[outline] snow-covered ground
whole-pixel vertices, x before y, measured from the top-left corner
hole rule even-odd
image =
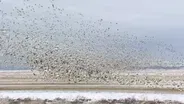
[[[87,91],[89,92],[81,91],[51,91],[53,90],[45,91],[36,91],[30,90],[28,91],[0,91],[0,97],[2,98],[6,98],[6,97],[15,99],[20,98],[27,98],[38,99],[36,98],[43,99],[47,99],[52,100],[56,98],[60,98],[70,100],[74,100],[81,97],[85,97],[86,99],[90,99],[94,101],[104,99],[119,99],[134,98],[138,100],[157,100],[161,101],[170,100],[175,101],[184,102],[184,94],[169,94],[151,93],[136,93],[112,92],[103,92]]]

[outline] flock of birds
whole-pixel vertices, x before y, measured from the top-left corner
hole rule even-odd
[[[119,76],[114,74],[115,71],[128,70],[137,70],[158,67],[178,67],[183,66],[183,57],[181,53],[176,52],[172,46],[159,42],[154,38],[146,36],[143,39],[133,35],[129,35],[119,28],[121,24],[105,21],[102,19],[97,20],[86,17],[80,13],[71,12],[56,6],[53,1],[50,1],[50,5],[34,4],[28,0],[24,0],[24,7],[18,7],[15,6],[11,12],[6,12],[6,10],[0,10],[1,19],[0,22],[1,29],[0,38],[0,65],[12,65],[27,66],[33,70],[36,70],[47,79],[67,79],[68,82],[73,82],[77,83],[82,81],[101,80],[107,82],[110,80],[117,80]],[[4,5],[1,0],[0,5]]]

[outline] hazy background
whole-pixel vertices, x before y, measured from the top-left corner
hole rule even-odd
[[[184,33],[184,5],[183,7],[184,1],[182,0],[15,0],[1,0],[0,5],[0,19],[1,17],[0,23],[6,23],[6,19],[7,20],[15,19],[14,16],[6,15],[6,13],[10,13],[16,7],[20,8],[25,6],[27,2],[29,5],[40,4],[45,7],[52,6],[53,3],[55,7],[64,9],[67,13],[77,13],[87,20],[96,20],[103,19],[103,21],[108,22],[119,23],[116,25],[122,32],[130,34],[141,37],[148,36],[154,36],[155,40],[163,41],[174,46],[176,50],[180,52],[184,52],[184,43],[183,45]],[[46,12],[47,12],[45,8],[41,9],[36,9],[35,7],[36,12],[33,16],[38,17],[43,15],[47,18]],[[22,18],[16,18],[16,21],[19,21],[19,23],[24,23]],[[18,27],[8,27],[12,29]],[[2,28],[1,24],[0,28]],[[52,20],[49,21],[52,22]]]
[[[90,17],[98,19],[102,18],[106,21],[109,21],[121,23],[123,30],[135,35],[151,35],[166,41],[170,43],[174,44],[175,47],[182,50],[183,45],[182,41],[184,38],[184,11],[183,13],[184,7],[183,5],[184,1],[182,0],[137,0],[139,1],[133,0],[87,0],[76,0],[78,1],[70,0],[53,0],[54,4],[58,7],[63,8],[69,12],[75,12],[82,13],[86,17]],[[1,0],[0,6],[0,10],[2,10],[5,12],[11,11],[14,6],[16,6],[20,7],[24,5],[22,0]],[[28,3],[35,3],[43,5],[50,5],[50,2],[47,0],[27,0],[31,2]],[[41,12],[43,11],[38,10]]]

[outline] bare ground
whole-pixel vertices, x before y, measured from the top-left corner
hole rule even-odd
[[[184,70],[162,70],[136,71],[131,71],[117,72],[122,74],[121,75],[119,79],[119,81],[122,83],[120,84],[116,82],[108,81],[110,82],[93,81],[86,83],[87,82],[74,83],[70,82],[70,83],[63,79],[59,80],[52,80],[44,79],[43,76],[39,76],[37,71],[34,73],[38,74],[35,76],[31,71],[27,71],[25,70],[23,71],[1,71],[0,74],[0,90],[108,90],[121,91],[125,90],[134,91],[146,91],[144,90],[151,91],[157,91],[177,93],[184,93]]]

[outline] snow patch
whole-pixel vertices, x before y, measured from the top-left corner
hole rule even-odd
[[[79,97],[84,97],[93,101],[95,101],[105,99],[119,99],[134,98],[138,100],[156,100],[163,101],[168,100],[175,101],[184,102],[184,94],[170,94],[152,93],[133,93],[115,92],[103,92],[97,91],[99,92],[91,91],[85,91],[87,92],[81,91],[0,91],[0,96],[1,98],[5,98],[7,97],[15,99],[20,98],[27,98],[38,99],[36,98],[43,99],[47,99],[52,100],[56,98],[60,98],[69,100],[70,101],[77,99]]]

